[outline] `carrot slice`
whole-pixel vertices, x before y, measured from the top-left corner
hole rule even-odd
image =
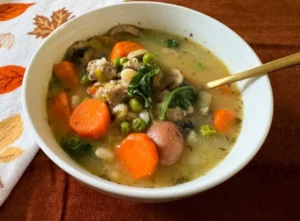
[[[141,133],[132,133],[125,138],[121,143],[119,148],[116,149],[116,154],[119,159],[124,166],[135,179],[143,178],[152,175],[155,170],[157,166],[158,162],[158,156],[156,146],[152,140],[145,134]]]
[[[70,130],[69,123],[68,125],[69,118],[71,114],[71,106],[69,98],[67,94],[63,92],[62,92],[56,96],[51,100],[50,101],[48,110],[49,114],[49,119],[51,123],[56,125],[55,127],[63,133],[65,133]]]
[[[69,122],[71,127],[75,132],[78,136],[85,138],[94,139],[98,139],[104,135],[107,131],[109,126],[110,120],[110,116],[109,111],[107,105],[103,102],[99,100],[90,99],[81,103],[73,112],[70,118]]]
[[[76,71],[75,67],[71,62],[65,61],[63,61],[59,63],[54,65],[53,67],[53,71],[57,78],[58,77],[61,81],[63,86],[67,88],[74,89],[76,89],[79,85],[79,80]]]
[[[100,86],[96,86],[95,85],[91,86],[87,88],[87,93],[88,91],[89,95],[94,95],[96,93]]]
[[[113,62],[115,58],[120,57],[120,58],[123,57],[127,56],[130,52],[141,49],[145,48],[144,47],[137,43],[129,41],[124,41],[117,43],[112,50],[111,54],[110,55],[110,61]]]
[[[213,118],[215,127],[219,132],[224,133],[232,126],[233,126],[236,118],[236,114],[233,112],[229,110],[225,109],[221,109],[217,111],[214,114]]]

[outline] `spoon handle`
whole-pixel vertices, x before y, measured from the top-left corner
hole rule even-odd
[[[216,80],[209,82],[204,85],[205,88],[210,89],[221,86],[223,85],[232,83],[249,78],[258,76],[266,74],[269,72],[271,72],[289,67],[299,64],[300,64],[300,52],[295,54],[278,59],[267,63],[257,67],[241,72],[237,73],[233,75]]]

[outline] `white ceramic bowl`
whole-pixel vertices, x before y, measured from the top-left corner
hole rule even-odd
[[[75,41],[85,39],[94,35],[105,33],[112,27],[120,23],[139,25],[146,28],[159,29],[184,36],[188,36],[193,32],[193,39],[201,44],[218,56],[226,65],[231,72],[238,72],[261,64],[260,60],[249,46],[234,32],[219,22],[201,13],[182,7],[168,4],[144,2],[135,2],[106,7],[93,11],[71,20],[53,32],[38,49],[32,58],[27,68],[23,84],[22,93],[23,107],[26,119],[31,125],[33,138],[47,155],[52,160],[60,167],[75,178],[100,191],[110,195],[146,202],[168,201],[185,197],[201,192],[217,185],[228,179],[244,167],[254,156],[260,148],[266,137],[270,127],[273,111],[273,100],[271,87],[267,76],[241,82],[237,85],[241,88],[244,105],[244,116],[242,130],[232,150],[220,164],[203,176],[184,184],[165,188],[138,188],[121,185],[104,180],[90,173],[78,165],[62,150],[53,137],[48,125],[45,105],[47,89],[51,74],[53,64],[61,60],[67,48]]]

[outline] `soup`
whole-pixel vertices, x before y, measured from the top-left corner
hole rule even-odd
[[[205,83],[230,74],[224,64],[207,49],[187,38],[156,30],[148,30],[129,25],[120,25],[110,30],[106,35],[100,35],[73,43],[68,49],[62,62],[54,65],[47,98],[48,121],[54,136],[62,148],[81,166],[95,175],[114,182],[130,186],[155,188],[171,186],[183,183],[204,175],[215,166],[227,155],[238,136],[242,120],[242,102],[240,93],[234,84],[207,91],[200,87]]]

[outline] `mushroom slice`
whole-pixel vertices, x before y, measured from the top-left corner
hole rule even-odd
[[[89,47],[90,46],[88,41],[77,41],[74,43],[68,48],[67,53],[67,57],[71,59],[73,59],[82,58],[84,55],[84,53]]]
[[[128,60],[131,60],[129,59],[135,58],[139,59],[143,57],[147,52],[148,54],[148,50],[144,49],[138,49],[140,50],[136,50],[131,52],[127,55]]]
[[[123,25],[118,25],[111,29],[108,33],[109,36],[114,37],[116,34],[121,33],[128,33],[134,36],[139,37],[141,36],[143,29],[137,27],[132,25],[122,24]]]
[[[88,64],[89,61],[94,59],[95,55],[96,55],[94,49],[90,47],[90,45],[88,41],[77,41],[69,47],[66,54],[68,59],[75,63],[79,65],[81,65],[85,68]]]

